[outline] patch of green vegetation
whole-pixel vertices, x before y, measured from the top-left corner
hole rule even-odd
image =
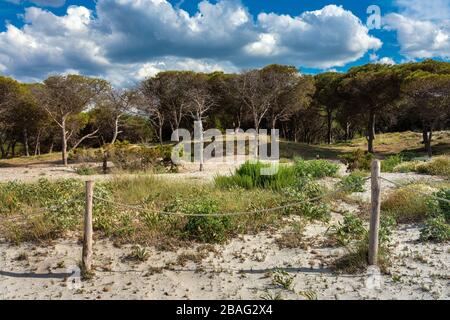
[[[421,229],[420,240],[423,241],[444,242],[450,240],[450,192],[450,188],[443,188],[432,195],[427,202],[428,210],[428,217],[425,221],[424,225]]]
[[[282,165],[277,166],[273,168],[273,174],[268,173],[271,169],[271,165],[258,162],[246,162],[237,169],[234,175],[230,176],[219,176],[215,177],[215,181],[216,185],[223,188],[240,187],[247,189],[258,188],[277,190],[290,186],[296,183],[295,176],[291,167]]]
[[[339,157],[347,167],[348,172],[349,171],[360,170],[370,170],[371,164],[371,163],[374,158],[373,154],[366,152],[361,149],[357,149],[353,151],[352,152],[341,155]]]
[[[450,240],[450,225],[448,224],[443,216],[439,216],[435,217],[431,217],[426,220],[424,226],[420,232],[420,241],[444,242]]]
[[[222,243],[226,241],[230,232],[232,231],[232,224],[229,216],[207,216],[213,214],[218,213],[219,206],[217,201],[208,199],[197,199],[182,208],[184,212],[190,214],[200,214],[205,216],[196,216],[188,217],[187,222],[183,230],[187,238],[209,243]]]
[[[443,216],[447,223],[450,222],[450,188],[442,188],[434,193],[427,203],[430,216]]]
[[[314,178],[335,177],[339,169],[338,165],[333,163],[326,160],[310,160],[296,159],[294,165],[294,172],[297,177],[309,177]]]
[[[149,254],[147,250],[145,248],[138,245],[134,246],[133,246],[132,250],[129,255],[126,256],[126,260],[142,262],[148,260]]]
[[[343,242],[347,242],[346,249],[347,249],[347,253],[334,261],[332,266],[335,271],[341,273],[356,273],[365,271],[368,266],[368,251],[369,235],[367,230],[363,229],[360,221],[358,221],[359,218],[352,217],[345,223],[338,228],[342,235],[340,237]],[[395,221],[389,217],[382,216],[380,223],[379,236],[378,265],[382,272],[387,272],[387,269],[390,264],[389,257],[390,253],[387,244],[389,243],[393,228],[395,225]],[[356,233],[352,234],[351,229],[355,230]]]
[[[77,167],[75,170],[76,173],[80,175],[92,175],[97,174],[97,170],[94,168],[90,166],[84,165]]]
[[[283,289],[287,290],[291,290],[293,285],[294,277],[285,271],[281,269],[276,269],[271,273],[272,279],[272,283],[275,285],[281,286]]]
[[[120,207],[94,198],[93,222],[95,231],[98,236],[112,237],[116,243],[134,243],[172,247],[190,240],[201,242],[221,243],[238,234],[251,233],[279,227],[283,224],[281,216],[288,214],[302,214],[300,204],[294,212],[282,208],[266,212],[245,214],[237,216],[212,216],[213,213],[244,212],[252,212],[256,210],[276,207],[295,201],[296,197],[263,189],[246,190],[237,188],[226,190],[207,184],[189,184],[157,179],[150,176],[141,176],[133,178],[124,178],[95,183],[94,196],[131,206]],[[67,231],[81,231],[85,203],[83,182],[76,180],[49,181],[42,179],[35,183],[19,183],[13,182],[0,184],[0,235],[13,242],[36,241],[59,238]],[[184,216],[160,214],[161,210],[189,214],[199,214],[202,216]]]
[[[330,220],[331,216],[328,204],[324,200],[318,201],[310,201],[311,192],[313,194],[311,190],[299,188],[285,188],[282,193],[286,198],[291,199],[290,201],[294,201],[298,204],[285,209],[285,212],[291,214],[297,214],[312,220],[317,220],[327,222]],[[317,191],[313,188],[314,192]]]
[[[313,178],[321,178],[327,176],[335,176],[339,168],[338,165],[332,163],[325,160],[311,160],[307,161],[302,159],[297,159],[293,166],[281,165],[274,166],[260,162],[246,162],[238,168],[232,176],[219,176],[215,177],[215,184],[220,187],[225,188],[239,187],[247,189],[258,188],[262,188],[276,190],[280,190],[284,188],[297,185]]]
[[[360,192],[364,192],[364,185],[367,175],[364,171],[355,170],[348,175],[343,177],[340,182],[339,184],[342,189],[347,193]]]
[[[339,222],[335,225],[331,226],[330,229],[332,232],[332,237],[336,240],[339,245],[344,246],[349,244],[354,241],[362,240],[366,235],[367,231],[365,228],[361,219],[355,215],[350,213],[345,214],[342,222]]]
[[[403,156],[400,154],[396,154],[398,155],[392,155],[381,161],[381,171],[384,172],[393,172],[394,168],[403,162]]]

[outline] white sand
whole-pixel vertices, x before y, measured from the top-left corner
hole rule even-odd
[[[416,242],[418,235],[417,226],[404,226],[395,233],[393,246],[394,254],[394,263],[391,269],[392,275],[382,275],[379,289],[370,289],[366,287],[367,275],[334,275],[327,266],[343,252],[343,248],[329,248],[321,246],[320,239],[327,226],[317,224],[309,226],[307,232],[312,244],[306,249],[279,249],[272,235],[264,233],[254,236],[245,236],[231,241],[225,245],[215,245],[216,253],[212,252],[200,263],[189,261],[183,266],[176,263],[178,256],[182,253],[195,253],[197,249],[181,249],[176,252],[161,252],[148,247],[149,257],[146,262],[133,262],[122,259],[131,252],[131,245],[117,248],[105,240],[96,242],[94,248],[96,273],[93,279],[81,282],[77,277],[68,277],[80,258],[81,247],[76,240],[57,240],[53,246],[39,246],[28,244],[13,246],[4,243],[0,244],[0,299],[7,299],[258,299],[269,293],[273,296],[278,293],[285,299],[305,299],[301,292],[312,292],[320,299],[449,299],[450,289],[448,285],[450,274],[449,245],[425,244]],[[269,272],[275,268],[280,268],[294,277],[292,291],[273,284]],[[27,253],[27,260],[17,261],[21,253]]]

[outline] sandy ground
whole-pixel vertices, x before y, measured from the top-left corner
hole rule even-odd
[[[81,252],[81,246],[75,239],[57,241],[53,245],[44,247],[29,244],[18,247],[0,243],[0,299],[241,299],[258,299],[279,296],[284,299],[306,299],[307,295],[321,299],[450,299],[450,272],[449,245],[423,244],[416,241],[419,234],[417,226],[405,225],[396,231],[393,240],[394,263],[388,275],[334,275],[329,268],[332,261],[344,252],[342,248],[332,248],[325,246],[322,240],[327,227],[321,224],[308,225],[306,232],[310,243],[305,249],[279,249],[275,241],[276,236],[266,233],[234,239],[225,245],[217,245],[203,251],[201,246],[195,246],[189,249],[180,249],[176,252],[162,252],[148,247],[149,258],[144,262],[127,261],[126,257],[132,250],[131,246],[116,248],[110,242],[102,240],[94,243],[96,274],[93,279],[81,282],[76,271]],[[293,280],[292,288],[287,289],[273,283],[271,272],[275,269],[284,270]],[[199,261],[181,261],[184,254],[197,254],[206,251],[205,257]]]
[[[118,176],[115,174],[80,175],[76,173],[76,168],[84,164],[70,164],[67,168],[59,164],[41,163],[23,166],[11,167],[0,167],[0,182],[16,181],[25,182],[34,182],[42,178],[45,178],[50,180],[75,178],[76,179],[85,180],[89,179],[96,180],[106,180]],[[228,157],[223,160],[210,159],[204,163],[204,171],[200,172],[198,164],[182,162],[178,173],[172,173],[156,174],[153,176],[171,179],[188,179],[206,181],[211,181],[217,175],[225,175],[232,174],[234,170],[248,159],[244,156],[239,156],[235,157]],[[92,167],[101,167],[101,163],[89,163],[88,165]],[[133,174],[128,174],[120,173],[120,177],[129,176],[133,176]],[[109,168],[113,167],[113,163],[108,163]]]
[[[180,248],[176,252],[159,251],[152,247],[145,248],[149,258],[144,262],[137,262],[126,259],[132,250],[132,246],[115,247],[110,240],[97,240],[94,245],[94,262],[96,271],[92,280],[80,281],[78,265],[81,257],[81,245],[76,237],[61,239],[50,244],[23,244],[16,246],[0,240],[0,299],[255,299],[279,297],[285,299],[304,299],[308,298],[329,299],[450,299],[450,244],[421,243],[417,241],[419,236],[419,225],[400,225],[392,238],[393,264],[388,275],[381,275],[370,270],[366,273],[355,275],[338,275],[331,272],[330,265],[335,259],[345,253],[344,248],[329,247],[326,241],[326,233],[329,226],[322,223],[312,223],[305,228],[306,248],[280,249],[275,241],[284,231],[241,236],[224,245],[206,246],[194,245],[190,248]],[[34,181],[42,177],[53,178],[87,178],[76,174],[72,168],[36,165],[25,168],[0,168],[0,181]],[[209,181],[217,174],[227,174],[246,159],[232,163],[206,163],[204,172],[198,172],[196,166],[185,166],[181,173],[160,175],[169,178],[182,178]],[[294,280],[289,290],[273,283],[273,272],[276,269],[285,271]],[[435,179],[429,176],[396,173],[383,175],[387,178],[399,182]],[[370,197],[368,181],[365,192],[354,194],[356,198],[366,202]],[[386,182],[383,186],[383,192],[387,192],[394,186]],[[343,218],[340,214],[333,214],[333,223]],[[350,205],[342,204],[345,209],[357,210]],[[95,178],[105,179],[104,175]]]

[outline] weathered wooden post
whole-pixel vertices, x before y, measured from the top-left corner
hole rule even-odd
[[[381,190],[380,167],[380,160],[373,160],[371,166],[371,215],[370,220],[369,243],[369,248],[368,259],[369,265],[377,265],[378,249],[378,239],[380,219]]]
[[[92,258],[93,252],[92,248],[93,228],[92,216],[93,208],[93,201],[94,181],[90,180],[86,182],[86,197],[84,221],[84,234],[82,256],[82,266],[84,272],[90,272],[92,267]]]

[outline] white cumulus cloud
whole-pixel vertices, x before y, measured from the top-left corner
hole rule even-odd
[[[391,13],[384,17],[383,21],[385,29],[397,31],[397,39],[400,45],[400,53],[410,59],[439,57],[445,59],[450,59],[450,24],[444,21],[419,20],[414,18],[395,13]]]
[[[82,74],[104,76],[116,83],[122,84],[136,81],[161,70],[176,69],[204,71],[222,70],[227,71],[237,71],[242,68],[259,67],[268,63],[280,63],[325,69],[344,65],[360,58],[370,50],[374,51],[382,47],[382,42],[369,34],[368,30],[352,12],[335,5],[328,5],[319,10],[304,12],[298,16],[282,15],[271,13],[260,13],[256,18],[237,0],[220,0],[214,4],[205,0],[199,3],[197,13],[190,14],[165,0],[98,0],[94,12],[82,6],[70,6],[64,15],[57,15],[47,10],[35,7],[27,8],[23,16],[24,26],[20,27],[9,24],[4,32],[0,32],[0,63],[3,72],[19,79],[32,81],[45,78],[48,74],[73,70]]]

